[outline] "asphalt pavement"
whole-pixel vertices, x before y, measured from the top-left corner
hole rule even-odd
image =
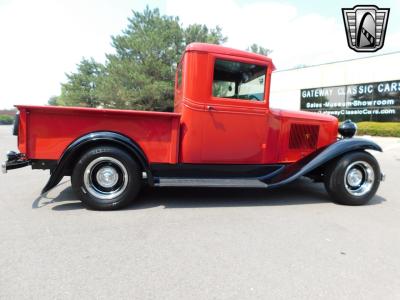
[[[0,299],[241,299],[400,299],[400,138],[374,138],[386,151],[376,154],[382,169],[387,175],[378,192],[368,205],[355,207],[332,204],[322,185],[303,179],[278,190],[246,189],[180,189],[166,188],[145,190],[136,203],[124,210],[107,212],[90,211],[84,208],[71,190],[69,178],[65,178],[55,189],[41,197],[40,192],[49,177],[48,171],[19,169],[0,176]],[[0,153],[4,156],[7,150],[16,149],[16,138],[11,136],[11,126],[0,126]]]

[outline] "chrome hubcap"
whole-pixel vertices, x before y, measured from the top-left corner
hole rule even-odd
[[[353,187],[358,186],[361,184],[363,177],[363,175],[361,171],[357,169],[354,168],[350,170],[347,176],[347,181],[351,187],[352,185]]]
[[[96,175],[97,182],[103,187],[108,188],[109,188],[115,185],[118,181],[119,176],[117,170],[110,166],[106,166],[108,167],[103,167],[99,169]]]
[[[98,157],[88,164],[84,173],[84,184],[87,191],[97,198],[104,200],[110,200],[115,198],[122,194],[126,190],[128,182],[128,173],[124,165],[118,160],[112,157]]]
[[[368,193],[372,188],[374,183],[375,177],[374,171],[371,165],[364,161],[356,161],[349,165],[346,170],[344,178],[346,190],[353,196],[362,196]]]

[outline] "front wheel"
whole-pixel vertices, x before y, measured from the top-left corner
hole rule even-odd
[[[379,186],[381,176],[379,164],[375,158],[370,154],[363,151],[349,153],[343,156],[328,167],[325,174],[324,183],[327,191],[336,203],[347,205],[362,205],[368,202],[375,194]]]
[[[124,151],[116,147],[105,146],[90,149],[81,156],[74,168],[71,180],[72,186],[74,191],[85,205],[92,209],[101,210],[107,210],[118,209],[126,206],[134,200],[140,190],[141,184],[140,173],[140,169],[135,160],[128,154]]]

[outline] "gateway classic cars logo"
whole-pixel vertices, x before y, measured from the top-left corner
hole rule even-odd
[[[374,5],[358,5],[351,8],[343,8],[342,11],[345,28],[346,30],[348,46],[356,52],[375,52],[383,47],[390,8],[379,8]]]

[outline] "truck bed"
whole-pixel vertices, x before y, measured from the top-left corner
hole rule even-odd
[[[108,131],[120,133],[130,138],[142,148],[150,163],[177,163],[178,153],[180,114],[175,113],[119,110],[86,108],[45,106],[31,106],[17,105],[20,115],[20,123],[18,135],[18,147],[20,152],[25,154],[28,159],[58,160],[68,145],[78,138],[86,134],[97,131]]]

